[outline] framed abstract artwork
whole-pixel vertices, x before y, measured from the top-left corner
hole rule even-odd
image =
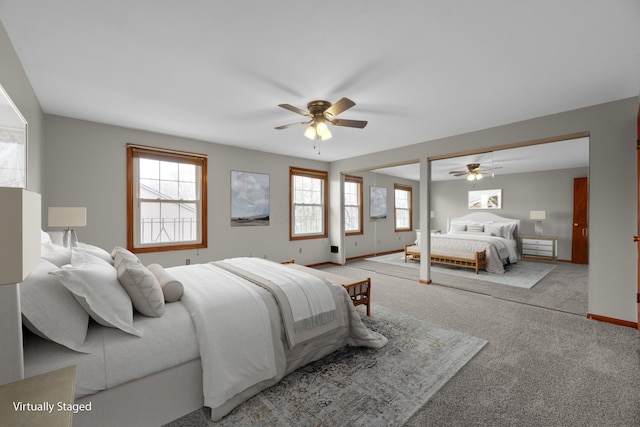
[[[370,189],[370,221],[382,221],[386,220],[387,216],[387,189],[383,187],[375,187],[373,185]]]
[[[268,174],[237,171],[231,171],[231,227],[248,226],[265,226],[269,225],[270,213],[270,183]]]
[[[491,189],[489,190],[474,190],[468,191],[468,209],[502,209],[502,189]]]

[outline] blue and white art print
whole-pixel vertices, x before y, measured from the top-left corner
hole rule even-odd
[[[387,189],[383,187],[375,187],[373,185],[370,189],[370,221],[382,221],[386,220],[387,216]]]
[[[231,227],[246,226],[268,226],[270,215],[270,188],[269,175],[267,174],[237,171],[231,171]]]

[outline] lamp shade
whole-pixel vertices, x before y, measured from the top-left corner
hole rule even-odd
[[[546,218],[546,211],[530,211],[530,219],[533,220],[545,220]]]
[[[36,267],[40,261],[41,252],[40,248],[41,242],[41,198],[39,194],[19,188],[9,187],[0,187],[0,234],[2,241],[0,248],[0,285],[16,284],[23,281]]]
[[[86,207],[48,207],[48,227],[84,227],[87,223]]]

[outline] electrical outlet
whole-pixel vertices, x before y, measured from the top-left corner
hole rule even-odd
[[[185,263],[186,265],[190,265],[191,264],[191,260],[190,259],[186,259]]]
[[[302,253],[302,248],[299,248],[299,253]]]

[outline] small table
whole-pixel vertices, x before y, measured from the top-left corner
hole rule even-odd
[[[69,409],[74,403],[76,372],[75,365],[10,383],[0,386],[0,426],[16,426],[43,427],[58,426],[63,427],[71,426],[73,412]]]
[[[520,245],[522,258],[528,257],[540,259],[549,259],[557,262],[557,236],[524,235],[520,235]]]

